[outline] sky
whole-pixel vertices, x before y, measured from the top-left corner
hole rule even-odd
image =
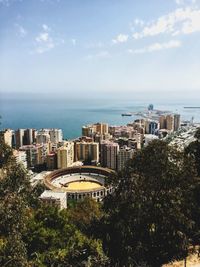
[[[120,95],[139,92],[143,94],[159,93],[159,94],[176,92],[177,95],[195,94],[200,97],[200,0],[0,0],[0,92],[13,94],[22,93],[43,93],[55,95],[67,95],[72,96],[91,95],[95,96],[106,95]]]

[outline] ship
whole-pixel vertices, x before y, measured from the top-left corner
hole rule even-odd
[[[132,114],[130,113],[122,113],[121,116],[132,116]]]
[[[185,106],[184,109],[200,109],[200,106]]]

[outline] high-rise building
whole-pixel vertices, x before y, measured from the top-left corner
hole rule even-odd
[[[102,167],[106,167],[112,169],[117,169],[117,156],[119,149],[119,145],[116,143],[109,141],[102,141],[100,145],[100,151],[101,165]]]
[[[46,163],[47,157],[48,153],[49,155],[50,149],[50,144],[52,143],[48,142],[50,143],[42,143],[41,146],[38,147],[38,158],[37,163],[38,165],[42,165],[42,164]]]
[[[95,132],[95,129],[91,126],[93,125],[86,125],[88,126],[83,126],[82,129],[82,136],[93,137],[93,136]]]
[[[38,164],[39,158],[39,148],[43,145],[38,145],[39,144],[35,145],[31,145],[21,146],[19,150],[21,151],[25,151],[27,156],[27,164],[28,168],[30,167],[34,167]]]
[[[33,129],[29,128],[31,129],[26,129],[24,130],[23,145],[30,145],[34,143],[36,139],[36,131],[37,130]]]
[[[117,158],[118,163],[117,165],[117,169],[120,171],[124,168],[128,160],[132,159],[134,155],[135,151],[135,150],[130,148],[126,146],[125,146],[121,148],[120,147]]]
[[[82,161],[87,162],[89,163],[94,162],[98,163],[99,161],[99,144],[96,142],[87,142],[81,141],[83,142],[76,142],[75,145],[75,160],[78,161]]]
[[[23,146],[24,135],[24,131],[26,130],[23,129],[19,129],[15,131],[15,137],[16,147],[17,149]]]
[[[174,131],[178,131],[180,127],[180,114],[174,114]]]
[[[2,140],[4,143],[11,147],[12,147],[12,134],[13,134],[12,130],[8,129],[6,129],[1,131],[0,132],[0,141]]]
[[[96,127],[96,133],[103,135],[108,134],[108,124],[106,123],[97,123],[93,125],[95,126],[93,127]]]
[[[49,170],[53,170],[57,168],[57,154],[55,152],[51,152],[47,155],[46,159],[46,163],[48,171]]]
[[[39,132],[36,137],[36,143],[39,144],[48,143],[50,141],[50,137],[49,133],[41,133]]]
[[[146,134],[156,134],[156,131],[157,133],[159,127],[159,123],[155,121],[147,120],[146,123],[146,128],[145,126]]]
[[[166,124],[166,116],[164,115],[162,115],[159,117],[160,129],[166,129],[167,125]]]
[[[93,137],[93,139],[95,135],[99,135],[103,136],[108,134],[108,124],[106,123],[97,123],[95,124],[87,125],[82,127],[82,136],[83,136]],[[106,139],[104,138],[102,137],[102,139]]]
[[[174,131],[174,115],[170,114],[169,113],[166,117],[166,129],[170,131]]]
[[[53,143],[57,143],[62,142],[63,138],[63,134],[61,129],[50,129],[49,132],[50,137],[50,141]]]
[[[58,147],[57,154],[57,165],[58,169],[63,169],[69,167],[73,164],[74,160],[74,143],[72,142],[68,142],[65,144],[66,145],[59,148]]]

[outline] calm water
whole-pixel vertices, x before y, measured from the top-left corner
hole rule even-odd
[[[0,103],[0,114],[2,117],[1,121],[2,123],[1,128],[10,128],[14,129],[21,128],[59,128],[63,129],[65,138],[74,138],[81,135],[81,128],[84,124],[99,122],[106,122],[112,125],[124,125],[134,120],[134,117],[122,117],[121,113],[125,112],[145,110],[149,103],[153,102],[155,108],[158,109],[167,110],[180,113],[182,115],[182,119],[190,119],[193,115],[196,122],[200,122],[200,109],[191,109],[187,110],[182,107],[190,105],[194,106],[198,106],[199,101],[187,102],[189,101],[176,101],[172,102],[164,100],[160,101],[156,100],[151,102],[147,100],[138,100],[133,98],[127,99],[94,99],[90,100],[86,99],[60,99],[48,98],[16,97],[12,96],[6,97],[1,96]]]

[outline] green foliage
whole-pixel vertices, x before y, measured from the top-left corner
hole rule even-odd
[[[116,187],[115,194],[107,196],[103,205],[88,198],[81,202],[74,203],[66,210],[59,210],[55,207],[44,206],[38,201],[38,197],[45,188],[41,185],[32,188],[26,170],[21,166],[16,164],[12,155],[12,149],[4,144],[0,144],[0,165],[4,174],[0,181],[0,266],[19,267],[33,266],[38,267],[50,266],[55,267],[91,267],[96,266],[123,267],[159,267],[163,264],[175,259],[183,258],[187,253],[189,244],[200,244],[200,184],[197,172],[200,165],[200,153],[199,138],[196,134],[197,140],[186,149],[185,153],[180,152],[161,141],[154,141],[141,151],[137,152],[134,157],[127,165],[125,169],[116,176],[111,177],[110,182]]]
[[[0,141],[0,169],[6,167],[7,167],[11,164],[12,164],[14,159],[13,158],[13,151],[11,147],[6,144],[2,141]]]
[[[194,158],[198,174],[199,178],[200,176],[200,128],[198,128],[195,134],[195,136],[196,140],[192,142],[187,146],[185,150],[186,154],[188,154],[190,155]]]
[[[25,169],[20,165],[16,164],[12,154],[12,149],[4,144],[0,145],[0,155],[1,165],[4,169],[4,176],[0,181],[0,266],[20,267],[31,266],[57,266],[61,267],[72,266],[105,266],[107,259],[104,254],[101,241],[89,237],[81,230],[88,228],[93,217],[97,218],[100,212],[96,203],[90,200],[88,200],[75,206],[75,211],[59,210],[55,207],[42,206],[38,199],[38,197],[45,188],[41,185],[31,188],[29,178]],[[82,224],[78,224],[78,220],[82,220]]]
[[[192,217],[195,222],[195,227],[193,233],[192,240],[194,245],[200,245],[200,181],[199,181],[198,185],[194,188],[193,197],[193,206],[191,210],[192,214]],[[200,180],[200,128],[198,128],[194,136],[196,139],[195,141],[191,142],[185,150],[186,155],[188,155],[192,157],[194,159],[197,172],[199,179]]]
[[[200,128],[198,128],[196,132],[194,137],[200,142]]]
[[[3,170],[4,175],[0,181],[0,237],[3,242],[3,246],[1,247],[0,262],[0,266],[15,266],[20,267],[27,266],[27,261],[26,248],[24,243],[22,239],[22,235],[26,229],[26,224],[28,216],[28,201],[27,203],[28,196],[31,190],[28,177],[26,171],[19,165],[17,165],[14,159],[12,149],[8,146],[1,142],[0,149],[0,154],[1,166]]]
[[[83,201],[77,202],[73,208],[70,208],[68,212],[70,221],[74,224],[80,229],[84,232],[87,231],[89,224],[90,226],[93,221],[99,220],[102,216],[101,204],[95,201],[91,198],[85,198]]]
[[[22,238],[20,233],[15,231],[11,233],[13,234],[8,235],[6,242],[5,248],[4,249],[3,254],[0,260],[1,264],[1,266],[16,267],[28,267],[27,257],[26,252],[26,250],[24,242],[22,242]]]
[[[99,227],[99,236],[102,236],[104,243],[104,247],[109,257],[111,258],[112,266],[136,266],[142,262],[146,262],[148,266],[156,267],[175,259],[183,258],[187,254],[187,250],[189,243],[189,239],[194,223],[191,217],[191,213],[193,190],[196,184],[195,170],[193,162],[190,158],[168,146],[165,142],[159,141],[154,141],[141,151],[136,154],[133,160],[130,161],[127,167],[121,174],[119,178],[119,183],[113,196],[108,196],[104,204],[104,209],[106,213]]]
[[[42,207],[34,212],[29,220],[28,229],[24,238],[27,245],[28,256],[35,264],[35,266],[97,266],[92,263],[98,263],[98,266],[105,266],[99,264],[104,264],[107,260],[104,254],[100,240],[91,239],[84,234],[73,224],[70,221],[67,210],[63,210],[61,211],[53,207]]]

